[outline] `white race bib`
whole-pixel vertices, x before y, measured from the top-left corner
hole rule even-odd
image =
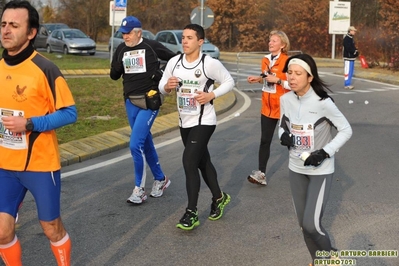
[[[178,110],[181,114],[194,115],[198,115],[200,112],[200,108],[201,106],[197,100],[195,98],[196,94],[195,92],[199,89],[195,88],[181,87],[177,92],[177,104]]]
[[[300,156],[304,151],[310,152],[314,150],[314,131],[313,124],[309,123],[305,123],[307,124],[296,125],[298,124],[291,124],[291,134],[293,134],[294,138],[294,146],[292,150],[298,156]]]
[[[276,84],[274,83],[268,83],[264,77],[263,79],[263,86],[262,91],[267,92],[272,94],[276,93]],[[271,73],[266,73],[266,72],[265,70],[265,74],[270,75],[274,75],[275,77],[275,74],[273,73],[269,74]]]
[[[145,50],[146,49],[140,49],[142,50],[135,50],[129,51],[124,53],[123,59],[123,62],[125,74],[139,73],[143,73],[146,72]]]
[[[14,133],[5,128],[2,121],[2,117],[9,116],[24,116],[24,112],[23,111],[4,109],[0,109],[0,146],[11,149],[16,150],[18,150],[27,149],[28,145],[27,146],[26,132],[16,133]]]

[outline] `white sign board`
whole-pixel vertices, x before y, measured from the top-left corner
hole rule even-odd
[[[350,2],[346,2],[330,1],[329,20],[329,34],[347,34],[347,31],[350,25],[351,4]]]
[[[109,25],[112,26],[120,26],[122,22],[123,18],[127,17],[126,16],[126,6],[124,7],[115,7],[114,2],[115,1],[110,1],[110,8]]]

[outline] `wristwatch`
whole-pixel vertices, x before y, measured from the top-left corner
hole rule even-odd
[[[33,131],[34,127],[34,125],[30,118],[28,118],[25,126],[27,131]]]
[[[280,78],[277,82],[278,85],[281,85],[282,82]]]

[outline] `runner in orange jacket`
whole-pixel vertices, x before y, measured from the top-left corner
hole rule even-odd
[[[261,137],[258,160],[258,170],[254,170],[247,178],[249,182],[265,186],[267,185],[266,177],[265,175],[267,163],[270,155],[270,147],[274,132],[280,116],[280,96],[289,91],[290,89],[283,70],[288,57],[287,53],[290,47],[289,39],[284,32],[275,30],[271,32],[269,36],[269,50],[270,54],[266,55],[262,60],[261,67],[262,72],[260,76],[249,76],[246,80],[250,83],[263,83],[262,94],[261,119]]]

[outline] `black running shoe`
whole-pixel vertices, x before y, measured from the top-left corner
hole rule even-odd
[[[193,211],[187,208],[185,213],[176,226],[178,228],[185,230],[190,230],[195,229],[193,228],[200,225],[200,223],[198,217],[198,211]]]
[[[222,192],[222,198],[212,202],[211,207],[210,215],[209,215],[208,219],[213,220],[217,220],[221,218],[223,214],[224,207],[230,202],[231,198],[229,194]]]

